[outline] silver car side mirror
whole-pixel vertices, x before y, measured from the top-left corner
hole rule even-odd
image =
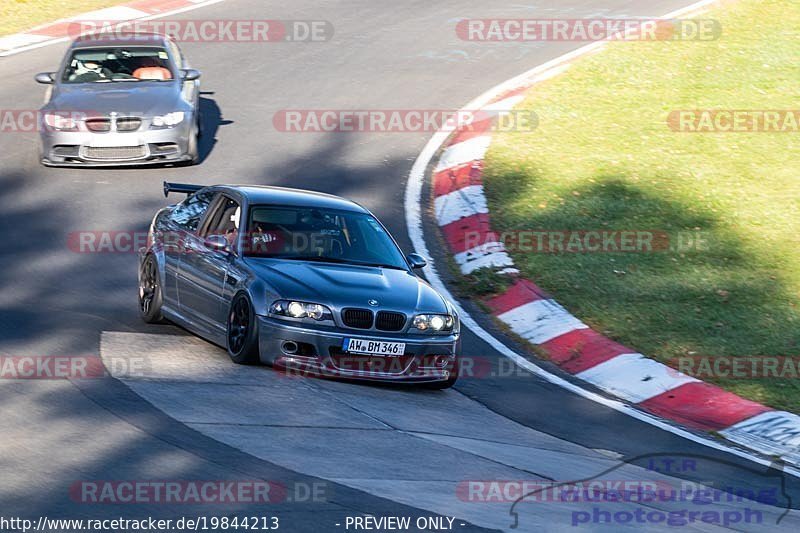
[[[193,69],[181,69],[181,79],[185,81],[193,81],[198,79],[201,77],[201,73],[197,70]]]
[[[406,258],[408,262],[413,269],[419,269],[424,268],[427,264],[427,260],[420,255],[415,253],[410,253],[412,254],[408,254]]]
[[[210,235],[205,239],[204,243],[207,248],[213,251],[230,253],[231,251],[227,238],[223,235]]]
[[[54,73],[40,73],[35,76],[35,82],[42,84],[54,84]]]

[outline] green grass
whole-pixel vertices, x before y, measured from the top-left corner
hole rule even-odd
[[[468,298],[489,296],[503,292],[512,285],[512,280],[508,276],[497,273],[490,269],[480,269],[469,275],[463,275],[456,277],[456,283],[461,297]],[[453,262],[451,269],[454,273],[458,273],[458,266]]]
[[[800,133],[675,133],[665,123],[670,111],[685,109],[798,109],[800,71],[800,1],[741,0],[701,17],[717,19],[723,24],[721,39],[710,42],[620,42],[575,63],[566,73],[538,85],[519,107],[537,112],[541,125],[533,132],[497,133],[487,156],[486,190],[496,230],[537,229],[637,229],[701,234],[708,243],[703,249],[680,252],[567,254],[513,253],[517,266],[586,323],[638,351],[665,362],[684,355],[719,356],[800,355],[800,164]],[[731,391],[775,407],[800,412],[800,383],[796,380],[716,380]]]
[[[126,3],[132,0],[0,0],[0,36],[16,33],[48,22],[93,10]]]

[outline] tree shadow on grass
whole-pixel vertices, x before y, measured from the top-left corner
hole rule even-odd
[[[778,269],[773,258],[756,252],[721,216],[653,188],[648,188],[618,175],[597,175],[589,183],[558,194],[563,201],[545,208],[519,202],[518,192],[533,182],[529,177],[513,173],[500,177],[498,187],[490,192],[493,206],[521,205],[520,209],[492,209],[496,231],[533,230],[548,232],[614,230],[666,232],[669,242],[668,246],[633,252],[544,253],[529,249],[512,252],[517,265],[568,309],[597,330],[649,356],[668,361],[681,356],[777,356],[796,355],[800,347],[800,334],[795,326],[798,322],[797,298]],[[745,382],[724,382],[728,388],[780,408],[800,410],[797,395],[800,387],[790,380],[750,379]]]

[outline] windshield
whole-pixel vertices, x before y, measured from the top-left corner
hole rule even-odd
[[[401,252],[388,234],[376,219],[368,214],[315,208],[295,207],[253,206],[250,210],[247,233],[244,243],[244,255],[254,257],[264,257],[389,267],[407,270],[407,265]]]
[[[63,73],[62,78],[62,83],[94,83],[120,81],[134,82],[146,80],[151,81],[170,81],[174,79],[174,75],[171,69],[167,51],[162,47],[141,47],[113,48],[103,47],[101,48],[87,48],[75,50]]]

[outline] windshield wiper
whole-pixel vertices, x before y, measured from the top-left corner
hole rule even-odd
[[[349,263],[349,262],[339,258],[322,256],[310,256],[299,255],[295,256],[275,256],[274,259],[299,260],[304,261],[319,262],[342,263]]]
[[[403,267],[398,265],[387,264],[381,263],[357,262],[350,262],[350,264],[361,266],[365,266],[383,268],[387,268],[401,270],[407,270]]]
[[[403,270],[407,270],[400,266],[396,265],[377,263],[354,261],[347,260],[339,258],[323,256],[286,256],[282,257],[278,256],[276,259],[298,260],[314,262],[324,262],[338,264],[346,264],[356,266],[363,266],[383,268],[389,268]]]

